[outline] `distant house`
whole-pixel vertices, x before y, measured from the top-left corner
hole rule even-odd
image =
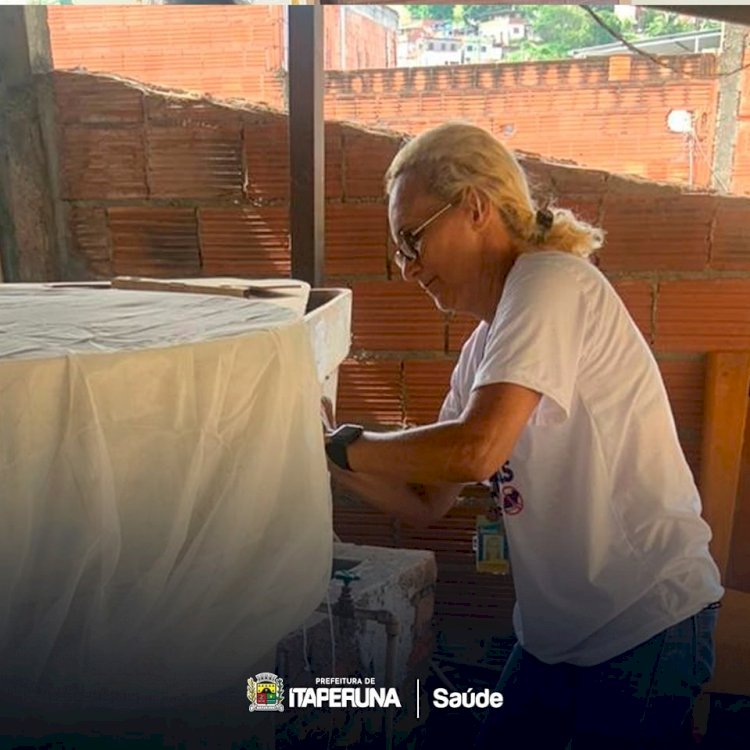
[[[526,23],[522,17],[513,15],[499,15],[478,24],[479,34],[484,37],[489,37],[495,46],[506,48],[517,44],[527,36],[527,32]]]
[[[492,37],[481,35],[462,36],[461,63],[466,64],[497,62],[503,58],[504,50],[503,46],[494,44]]]
[[[461,40],[455,37],[449,36],[436,36],[434,37],[425,37],[420,40],[417,46],[418,60],[415,64],[422,66],[432,66],[450,64],[459,64],[465,61],[462,59],[463,45]]]
[[[398,63],[399,67],[420,66],[440,66],[445,65],[496,62],[502,59],[503,48],[495,44],[493,38],[482,34],[464,34],[452,33],[445,25],[421,21],[400,26],[399,30]]]

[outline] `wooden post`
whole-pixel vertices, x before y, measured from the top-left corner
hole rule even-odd
[[[318,5],[288,7],[289,129],[290,169],[290,224],[292,277],[311,283],[312,287],[322,286],[324,275],[324,129],[323,106],[324,73],[323,62],[323,8]]]
[[[713,532],[711,550],[723,577],[726,572],[729,559],[732,529],[739,485],[750,382],[750,352],[709,353],[707,365],[700,487],[705,517]]]

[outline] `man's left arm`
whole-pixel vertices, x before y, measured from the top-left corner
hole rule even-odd
[[[458,419],[391,433],[364,432],[361,437],[347,447],[347,458],[353,471],[388,475],[415,483],[468,483],[486,480],[508,459],[517,440],[541,398],[538,392],[517,384],[503,382],[485,385],[473,390],[466,407]]]

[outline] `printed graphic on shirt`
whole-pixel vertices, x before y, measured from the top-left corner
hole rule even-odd
[[[509,484],[514,478],[514,474],[509,461],[506,461],[500,469],[492,476],[490,481],[494,515],[504,514],[507,515],[515,515],[519,513],[523,510],[524,503],[523,498],[519,490],[514,486]]]
[[[502,488],[503,513],[509,515],[515,515],[519,513],[523,510],[523,499],[520,493],[515,487],[509,485]]]

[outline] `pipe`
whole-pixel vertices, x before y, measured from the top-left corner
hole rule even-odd
[[[387,688],[394,685],[396,667],[396,649],[398,637],[400,633],[400,623],[393,613],[387,610],[370,610],[362,608],[354,608],[353,619],[363,621],[375,621],[384,625],[387,637],[386,648],[385,680]],[[392,750],[394,733],[394,706],[388,706],[385,711],[384,722],[385,744],[385,750]],[[328,607],[321,604],[315,611],[328,615]],[[334,612],[334,616],[346,619],[352,619],[351,615]]]

